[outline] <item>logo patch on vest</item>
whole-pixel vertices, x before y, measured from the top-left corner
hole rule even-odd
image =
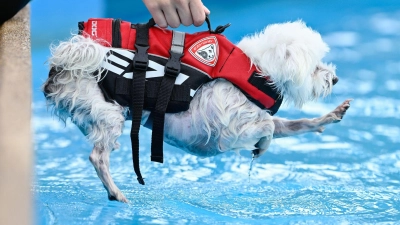
[[[219,49],[218,48],[218,42],[215,36],[211,36],[202,39],[193,44],[188,50],[191,55],[195,58],[202,63],[213,67],[216,65],[218,58]]]

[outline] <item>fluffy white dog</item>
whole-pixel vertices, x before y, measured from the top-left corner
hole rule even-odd
[[[267,110],[262,110],[252,102],[236,87],[224,79],[217,79],[203,85],[197,92],[190,104],[189,110],[180,113],[166,114],[164,137],[165,142],[198,156],[207,157],[234,150],[260,150],[258,157],[267,150],[273,138],[285,137],[310,132],[322,132],[325,125],[340,121],[349,107],[350,100],[345,101],[330,113],[321,117],[311,119],[289,120],[271,116]],[[52,57],[48,60],[51,67],[62,68],[62,71],[48,79],[43,86],[48,104],[54,107],[56,115],[64,121],[69,117],[95,146],[89,158],[108,193],[109,199],[127,202],[125,197],[114,183],[109,171],[109,157],[111,150],[119,148],[118,138],[121,134],[128,109],[116,103],[106,102],[98,84],[99,76],[93,75],[101,73],[101,65],[110,49],[90,39],[76,34],[69,40],[52,47]],[[261,32],[244,38],[237,45],[251,60],[261,72],[263,76],[268,76],[287,103],[300,107],[308,101],[327,96],[338,79],[335,73],[335,66],[320,61],[330,49],[318,33],[309,28],[301,21],[270,25]],[[151,112],[143,111],[142,123],[146,121]]]

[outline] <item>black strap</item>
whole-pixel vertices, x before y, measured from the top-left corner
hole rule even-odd
[[[231,24],[229,23],[223,26],[222,25],[216,26],[218,27],[214,30],[212,30],[211,25],[211,23],[208,15],[206,15],[206,19],[205,20],[207,24],[209,32],[212,34],[220,34],[224,32],[226,28],[230,26]]]
[[[80,22],[78,22],[78,31],[79,29],[78,34],[81,35],[82,35],[85,27],[84,24],[84,22],[82,21]]]
[[[146,72],[148,65],[148,55],[147,51],[149,47],[148,41],[149,37],[149,28],[154,25],[154,19],[152,24],[150,20],[148,24],[137,24],[136,29],[136,41],[135,45],[136,49],[136,53],[133,59],[133,71],[132,88],[131,97],[132,101],[130,109],[132,113],[132,125],[130,134],[132,147],[132,157],[134,170],[137,176],[138,182],[143,185],[145,184],[139,168],[139,131],[140,127],[143,108],[144,101],[145,85],[145,78]]]
[[[283,98],[277,90],[275,86],[266,79],[266,78],[255,72],[249,77],[248,82],[259,90],[261,91],[275,100],[275,104],[270,108],[267,109],[269,110],[271,115],[274,115],[278,110],[282,103],[283,99]],[[249,95],[245,94],[250,100],[261,108],[265,108],[266,107]]]
[[[151,156],[151,161],[163,163],[163,145],[164,129],[165,113],[169,102],[176,78],[179,74],[181,69],[181,62],[180,60],[183,55],[184,40],[185,34],[181,32],[173,31],[173,35],[171,48],[170,53],[170,57],[165,66],[164,74],[165,74],[161,82],[159,90],[155,108],[152,113],[153,119],[152,135]]]
[[[112,22],[112,47],[117,48],[121,48],[122,44],[121,30],[120,29],[121,19],[114,19]]]

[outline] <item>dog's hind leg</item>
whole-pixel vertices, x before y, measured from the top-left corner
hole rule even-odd
[[[93,105],[91,113],[93,116],[94,122],[88,124],[88,138],[94,143],[94,147],[90,155],[89,159],[96,171],[98,176],[99,177],[108,193],[108,198],[111,200],[115,200],[123,202],[128,202],[126,198],[115,184],[111,176],[109,169],[110,162],[109,157],[112,150],[119,148],[119,144],[117,142],[118,137],[122,134],[122,130],[125,119],[123,115],[123,108],[119,105],[104,102]]]
[[[106,102],[95,80],[93,79],[88,79],[79,81],[80,88],[73,92],[76,96],[74,107],[71,114],[71,119],[94,145],[92,152],[89,158],[105,188],[107,190],[109,199],[124,202],[128,201],[115,184],[111,176],[109,169],[109,157],[112,150],[120,148],[117,141],[118,137],[122,134],[122,130],[125,119],[124,114],[124,108],[117,104]]]
[[[350,100],[346,100],[333,111],[323,116],[318,118],[308,119],[290,120],[279,118],[273,118],[274,124],[275,122],[274,138],[278,138],[292,136],[309,132],[317,132],[322,133],[324,129],[324,126],[329,124],[334,123],[340,122],[347,110],[350,106]]]
[[[99,177],[108,193],[108,196],[109,200],[116,200],[122,202],[129,202],[126,198],[115,184],[113,180],[109,171],[109,157],[111,150],[107,149],[105,149],[101,146],[95,145],[89,158],[91,162],[95,169],[98,176]]]

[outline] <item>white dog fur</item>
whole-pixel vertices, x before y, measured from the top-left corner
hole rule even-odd
[[[260,149],[260,155],[267,150],[272,139],[310,132],[322,132],[324,125],[340,121],[349,107],[350,100],[346,100],[332,112],[319,118],[294,120],[288,120],[270,116],[267,110],[262,110],[246,98],[240,90],[224,79],[216,79],[202,86],[195,95],[187,111],[174,114],[166,114],[165,123],[165,142],[201,157],[213,156],[227,151]],[[52,56],[49,60],[50,67],[56,67],[60,72],[46,81],[43,87],[49,105],[54,106],[54,113],[65,122],[69,117],[95,146],[89,158],[108,193],[109,199],[127,202],[126,198],[114,183],[109,171],[109,155],[112,150],[120,147],[117,140],[121,133],[128,109],[117,104],[106,102],[97,84],[100,78],[94,74],[101,74],[101,65],[110,49],[101,45],[97,42],[76,34],[69,40],[51,48]],[[260,33],[244,38],[237,44],[265,76],[269,76],[278,90],[284,97],[286,103],[300,107],[307,102],[330,94],[333,86],[337,79],[334,66],[321,61],[329,49],[318,33],[309,28],[301,21],[269,25]],[[150,112],[144,111],[141,123],[146,121]]]

